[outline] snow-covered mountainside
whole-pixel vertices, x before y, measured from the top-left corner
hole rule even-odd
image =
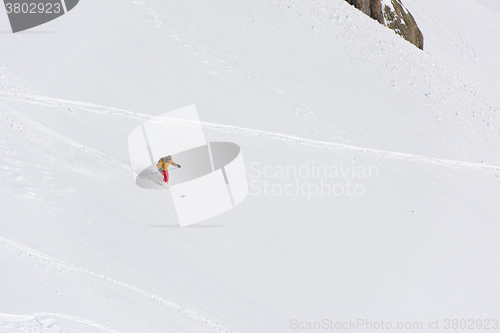
[[[426,38],[423,52],[342,0],[234,1],[86,0],[65,16],[28,31],[12,34],[3,7],[0,12],[0,284],[0,332],[295,332],[308,322],[364,320],[412,326],[398,331],[429,331],[427,322],[439,320],[440,330],[448,319],[500,320],[499,200],[500,196],[500,8],[496,0],[404,0]],[[152,117],[196,103],[208,140],[235,142],[242,148],[250,189],[248,198],[233,210],[199,224],[180,229],[170,192],[137,188],[131,173],[127,140],[131,131]]]

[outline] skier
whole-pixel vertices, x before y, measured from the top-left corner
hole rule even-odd
[[[173,165],[181,169],[181,165],[174,162],[171,155],[168,155],[163,157],[158,161],[157,167],[159,171],[164,177],[164,182],[168,184],[169,176],[168,169],[169,165]]]

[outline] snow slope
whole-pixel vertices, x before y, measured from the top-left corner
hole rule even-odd
[[[478,93],[492,105],[498,106],[500,102],[500,41],[496,35],[500,28],[498,17],[500,10],[500,2],[492,0],[457,1],[423,1],[407,0],[407,6],[418,21],[420,27],[425,35],[426,51],[433,55],[433,59],[440,64],[448,66],[458,75],[466,79],[471,90]]]
[[[426,37],[424,53],[342,1],[176,1],[88,0],[60,19],[29,31],[10,35],[4,11],[0,13],[2,51],[0,55],[0,142],[2,186],[0,192],[0,332],[32,331],[37,332],[289,332],[292,319],[300,321],[367,319],[374,321],[413,322],[453,318],[498,319],[500,266],[498,255],[500,181],[498,67],[496,26],[500,13],[494,0],[466,0],[449,12],[428,1],[406,1]],[[138,189],[132,179],[128,159],[127,138],[130,131],[153,116],[196,102],[209,140],[235,142],[242,147],[252,192],[238,208],[193,227],[179,229],[169,192]],[[292,176],[263,177],[264,170],[313,165],[346,170],[377,169],[369,178],[349,173],[325,181],[342,184],[356,183],[364,189],[363,195],[320,195],[298,191],[292,195],[264,195],[264,180],[277,188],[296,183]],[[492,29],[475,30],[475,17],[487,17]],[[459,27],[477,54],[472,58],[455,27]],[[321,184],[321,177],[299,178],[303,186]]]

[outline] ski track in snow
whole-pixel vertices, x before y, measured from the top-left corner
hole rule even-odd
[[[452,160],[442,159],[412,154],[361,147],[351,145],[332,142],[308,139],[286,134],[253,129],[230,125],[205,122],[201,122],[203,127],[224,132],[231,132],[247,134],[258,136],[263,138],[289,141],[294,143],[329,149],[346,150],[355,151],[380,156],[378,157],[401,159],[415,162],[440,165],[448,167],[461,168],[491,170],[500,171],[500,166]],[[111,115],[115,115],[128,117],[142,121],[146,121],[155,118],[154,116],[127,110],[83,102],[67,100],[41,96],[13,94],[0,92],[0,98],[4,99],[37,104],[54,107],[72,107],[96,113]]]
[[[88,332],[89,327],[103,332],[114,333],[121,333],[104,325],[96,323],[90,320],[84,319],[77,317],[60,314],[50,313],[39,313],[32,315],[15,315],[3,313],[0,313],[0,332],[43,332],[67,332],[71,331],[80,332]],[[70,322],[78,325],[78,328],[73,328],[69,330],[62,327],[68,325],[63,322]]]
[[[6,245],[26,253],[29,257],[33,257],[59,267],[88,275],[112,283],[125,289],[127,289],[167,308],[175,313],[184,317],[198,324],[204,328],[212,332],[225,333],[235,333],[235,331],[229,329],[209,319],[199,315],[195,312],[170,301],[164,299],[141,289],[120,281],[97,273],[80,268],[20,244],[0,236],[0,241]],[[87,320],[69,316],[54,314],[41,313],[34,316],[49,317],[68,320],[77,322],[101,329],[105,332],[117,332],[103,325],[100,325]],[[0,328],[7,323],[2,323],[2,314],[0,314]]]

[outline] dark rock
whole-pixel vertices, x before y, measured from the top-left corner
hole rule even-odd
[[[423,50],[423,35],[411,13],[404,6],[400,0],[390,0],[391,7],[382,0],[345,0],[350,4],[354,6],[367,15],[393,30],[399,35],[419,48]]]
[[[424,45],[423,35],[418,26],[415,20],[409,11],[403,5],[400,0],[392,0],[393,8],[385,6],[384,11],[385,22],[387,26],[395,31],[399,35],[419,48],[423,50],[423,43]]]
[[[346,1],[360,10],[364,13],[369,16],[371,16],[370,0],[346,0]]]
[[[382,5],[381,0],[370,0],[371,15],[369,16],[376,20],[380,23],[384,25],[386,25],[385,24]]]

